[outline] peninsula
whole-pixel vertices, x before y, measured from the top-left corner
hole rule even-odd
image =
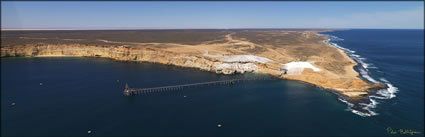
[[[351,100],[361,100],[374,89],[386,87],[383,85],[369,82],[361,78],[354,68],[358,64],[342,50],[332,46],[325,42],[329,39],[327,36],[318,34],[318,32],[327,30],[269,30],[242,29],[238,30],[65,30],[2,31],[1,44],[1,57],[20,56],[77,56],[102,57],[125,61],[139,61],[173,65],[178,66],[196,68],[221,74],[228,74],[252,72],[269,74],[279,78],[306,82],[327,89]]]

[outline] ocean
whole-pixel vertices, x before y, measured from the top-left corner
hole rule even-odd
[[[351,110],[349,105],[338,99],[337,95],[315,86],[296,81],[280,80],[254,81],[230,86],[226,85],[192,88],[183,90],[132,96],[122,95],[126,82],[131,87],[138,87],[142,88],[247,77],[253,76],[258,74],[230,75],[221,75],[196,69],[149,63],[118,61],[109,59],[89,57],[17,57],[1,58],[1,136],[8,136],[118,136],[249,136],[367,136],[408,135],[405,131],[415,131],[414,136],[424,136],[424,49],[423,30],[369,30],[345,30],[322,33],[331,36],[330,43],[344,49],[360,64],[356,69],[361,72],[364,79],[391,85],[392,88],[379,91],[370,98],[374,104],[366,106],[375,114],[368,116]],[[221,128],[216,127],[220,124]],[[92,133],[88,134],[89,129]]]

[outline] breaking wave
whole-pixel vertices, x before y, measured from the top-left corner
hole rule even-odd
[[[350,111],[356,114],[364,117],[367,116],[371,116],[378,115],[378,113],[374,112],[369,108],[376,108],[376,106],[378,103],[377,101],[373,100],[370,101],[372,102],[368,104],[362,103],[358,103],[363,106],[362,109],[366,110],[370,113],[365,113],[351,108],[355,105],[343,99],[339,98],[337,99],[341,101],[341,102],[346,103],[348,105],[347,109],[344,110],[349,111]]]
[[[395,93],[397,93],[398,89],[398,88],[392,85],[389,81],[384,78],[379,78],[379,81],[373,78],[368,74],[370,74],[369,69],[379,69],[371,63],[366,63],[367,59],[357,54],[353,54],[357,52],[340,46],[337,44],[333,42],[336,41],[340,41],[344,40],[344,39],[334,36],[325,34],[321,34],[329,37],[329,39],[324,41],[325,43],[340,49],[346,51],[349,56],[356,61],[359,65],[358,69],[360,73],[361,77],[373,83],[381,83],[385,84],[389,88],[383,89],[381,89],[377,90],[375,94],[371,95],[368,96],[370,101],[371,102],[367,104],[365,103],[359,103],[360,107],[361,108],[368,111],[369,113],[362,112],[357,110],[353,109],[354,104],[351,103],[341,98],[338,98],[340,101],[346,103],[348,106],[347,111],[350,111],[358,115],[363,116],[372,116],[377,115],[379,114],[371,110],[377,107],[378,101],[375,99],[382,99],[380,100],[389,99],[396,97]]]
[[[386,89],[381,89],[377,90],[376,95],[371,95],[370,98],[383,99],[390,99],[396,97],[395,93],[397,93],[398,89],[398,88],[393,86],[392,84],[388,82],[389,83],[384,83],[389,87]]]

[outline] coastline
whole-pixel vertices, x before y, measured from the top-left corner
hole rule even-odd
[[[357,73],[359,78],[361,78],[366,81],[370,83],[382,85],[375,88],[370,89],[370,93],[363,95],[365,99],[355,100],[351,100],[350,98],[346,98],[342,97],[344,99],[337,98],[342,102],[346,103],[351,111],[361,116],[371,116],[378,115],[378,113],[372,111],[371,108],[375,108],[378,103],[375,99],[390,99],[396,96],[393,94],[397,92],[398,88],[393,86],[390,82],[385,79],[381,78],[379,81],[374,79],[365,72],[369,72],[368,67],[372,64],[365,63],[362,58],[358,55],[354,54],[355,51],[342,47],[340,47],[337,43],[331,42],[331,38],[336,41],[345,40],[335,36],[327,34],[318,34],[320,35],[324,35],[330,38],[324,42],[328,43],[331,46],[337,48],[343,52],[357,64],[352,67]],[[357,110],[366,110],[370,113],[366,113],[362,111]],[[373,68],[375,67],[370,67]]]
[[[316,47],[324,46],[336,49],[346,62],[344,65],[344,76],[337,75],[330,71],[323,68],[323,64],[318,67],[324,71],[315,72],[310,68],[302,70],[302,75],[282,75],[279,67],[273,67],[283,65],[282,62],[271,61],[267,62],[252,62],[250,55],[234,56],[238,58],[243,57],[249,57],[248,61],[244,61],[240,59],[228,61],[218,59],[213,56],[206,56],[202,54],[191,54],[186,51],[194,50],[192,46],[183,47],[180,51],[172,51],[178,48],[182,48],[181,46],[162,49],[136,46],[128,46],[124,45],[118,46],[106,46],[74,44],[31,44],[27,45],[1,46],[1,57],[16,56],[51,57],[70,57],[74,56],[83,57],[96,57],[109,58],[122,61],[138,61],[176,66],[181,67],[194,68],[219,74],[231,74],[240,73],[242,74],[247,72],[267,74],[283,79],[294,80],[313,85],[327,90],[338,95],[340,97],[353,103],[358,102],[371,104],[365,96],[370,94],[372,89],[379,87],[384,88],[381,86],[374,85],[359,78],[360,74],[354,68],[358,63],[347,54],[344,50],[340,49],[325,41],[319,41],[322,43],[317,43]],[[257,45],[251,42],[232,38],[233,34],[229,34],[225,36],[229,42],[246,44],[258,49]],[[314,31],[308,32],[305,35],[322,37],[324,35]],[[201,43],[200,47],[205,47],[209,50],[214,51],[209,45],[202,45]],[[264,57],[274,60],[268,56],[258,55],[260,56],[254,56],[254,60],[258,57]],[[213,44],[215,47],[226,46],[228,45]],[[233,56],[222,56],[228,59]],[[333,76],[330,80],[328,76]],[[330,40],[329,36],[325,37]]]

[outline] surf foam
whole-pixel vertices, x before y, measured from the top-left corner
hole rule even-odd
[[[351,111],[356,114],[362,116],[371,116],[378,115],[378,113],[372,111],[371,109],[376,108],[378,103],[376,99],[390,99],[396,97],[395,93],[397,93],[398,89],[398,88],[392,85],[389,81],[384,78],[379,78],[380,82],[374,79],[369,75],[369,70],[367,69],[378,69],[377,67],[373,66],[373,64],[364,62],[367,60],[367,59],[359,55],[355,54],[354,55],[355,51],[342,47],[335,43],[331,42],[332,41],[338,41],[345,40],[335,36],[323,34],[324,35],[328,36],[330,39],[324,41],[325,43],[340,49],[346,51],[350,57],[360,64],[360,68],[359,69],[361,76],[362,77],[371,82],[376,83],[381,83],[381,82],[386,84],[388,88],[384,89],[380,89],[376,91],[376,95],[369,95],[369,100],[372,102],[368,104],[362,103],[358,103],[363,106],[365,106],[361,108],[368,111],[371,113],[365,113],[352,109],[353,105],[353,104],[348,102],[348,101],[338,98],[341,101],[347,104],[348,105],[348,109],[347,110]]]

